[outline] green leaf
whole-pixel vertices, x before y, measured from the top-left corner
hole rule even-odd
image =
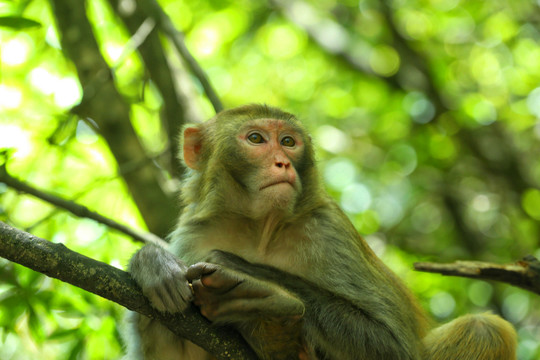
[[[36,21],[22,17],[16,16],[0,16],[0,27],[7,27],[20,30],[23,29],[35,27],[40,27],[43,25]]]
[[[85,353],[84,352],[84,347],[85,343],[84,340],[80,339],[76,342],[76,343],[71,350],[69,355],[68,360],[74,360],[82,358],[81,354]]]
[[[49,340],[70,340],[74,338],[77,338],[77,334],[79,333],[78,329],[57,329],[46,338]]]
[[[46,338],[45,333],[42,322],[37,312],[33,306],[28,306],[28,328],[30,332],[32,339],[38,344],[43,343]]]

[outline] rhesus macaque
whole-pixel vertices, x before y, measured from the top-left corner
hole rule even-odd
[[[191,301],[200,307],[201,313],[214,323],[232,325],[239,331],[262,359],[320,359],[409,360],[425,359],[442,360],[515,360],[516,337],[512,326],[495,315],[479,315],[461,318],[439,328],[426,337],[429,324],[414,298],[398,278],[374,254],[333,200],[324,191],[317,172],[311,139],[295,116],[269,106],[249,105],[219,113],[206,123],[185,127],[183,135],[183,159],[189,170],[184,182],[181,195],[184,208],[168,250],[149,244],[135,254],[130,264],[130,272],[156,309],[171,313],[183,311]],[[211,359],[209,355],[193,344],[174,335],[155,320],[133,313],[133,333],[128,340],[128,359]]]

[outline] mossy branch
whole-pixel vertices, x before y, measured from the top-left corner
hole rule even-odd
[[[442,264],[427,262],[419,262],[414,264],[415,270],[426,272],[439,273],[444,275],[455,276],[498,281],[510,284],[538,294],[540,294],[540,261],[534,257],[529,255],[523,259],[513,264],[497,264],[475,261],[457,261],[453,263]]]

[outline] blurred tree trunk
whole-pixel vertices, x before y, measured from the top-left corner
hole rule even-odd
[[[174,224],[177,212],[173,196],[166,193],[160,185],[161,171],[148,156],[145,152],[130,122],[130,107],[116,89],[111,71],[101,54],[86,14],[86,8],[83,3],[66,0],[52,0],[53,8],[60,34],[62,48],[75,65],[83,91],[83,99],[73,112],[84,119],[91,118],[99,127],[98,131],[106,140],[121,169],[127,169],[121,173],[130,192],[150,231],[160,236],[166,235]],[[176,111],[180,114],[181,110],[177,104],[168,112]],[[171,83],[165,86],[172,87]],[[160,64],[164,59],[159,59]]]

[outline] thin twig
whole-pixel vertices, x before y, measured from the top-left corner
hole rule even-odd
[[[17,190],[34,196],[45,201],[68,211],[77,216],[91,219],[106,225],[111,228],[115,229],[129,236],[138,241],[145,243],[151,243],[167,247],[167,243],[162,239],[152,233],[136,231],[125,225],[119,223],[111,219],[90,210],[86,207],[76,203],[37,189],[9,175],[4,166],[0,166],[0,181]]]
[[[177,51],[178,51],[186,63],[191,72],[196,76],[217,113],[223,110],[223,106],[221,101],[215,90],[213,88],[206,74],[192,55],[187,48],[185,44],[183,32],[176,29],[170,18],[155,0],[140,0],[139,3],[147,12],[149,14],[154,17],[158,27],[169,37]]]

